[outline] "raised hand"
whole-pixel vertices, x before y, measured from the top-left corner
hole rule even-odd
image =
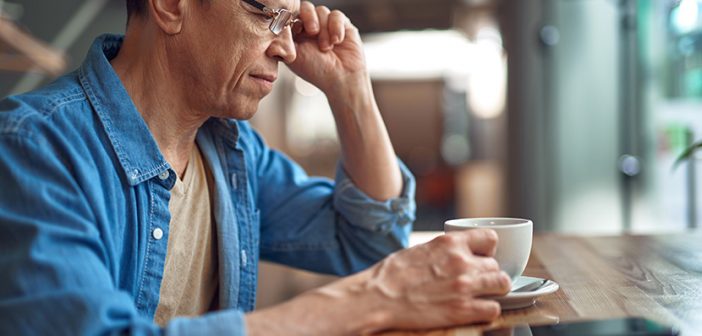
[[[333,90],[339,87],[339,83],[365,83],[367,79],[366,66],[360,36],[357,29],[343,13],[337,10],[330,11],[326,6],[315,6],[307,1],[302,1],[300,8],[299,18],[304,30],[294,35],[297,51],[297,57],[295,61],[288,65],[292,71],[302,78],[319,88],[328,95],[333,94]]]

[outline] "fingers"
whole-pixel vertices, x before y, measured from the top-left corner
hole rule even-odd
[[[433,280],[432,285],[417,292],[411,293],[412,297],[427,295],[435,302],[449,301],[460,302],[470,301],[481,297],[500,296],[509,292],[511,288],[511,280],[504,272],[498,271],[470,275],[468,274],[438,280]]]
[[[461,322],[463,324],[467,324],[481,322],[488,322],[494,320],[500,315],[501,311],[500,305],[496,301],[480,299],[475,299],[464,303],[460,309],[460,313],[462,317]]]
[[[483,273],[475,275],[464,275],[460,276],[453,281],[453,286],[455,291],[471,297],[476,297],[496,295],[503,295],[509,292],[511,288],[511,280],[507,274],[503,272],[491,272],[489,273]]]
[[[338,10],[334,10],[329,14],[328,21],[328,28],[330,39],[331,44],[335,45],[342,42],[345,37],[345,33],[346,29],[345,24],[347,20],[346,16],[342,12]]]
[[[427,243],[394,254],[374,267],[372,284],[383,294],[381,300],[388,303],[392,314],[397,312],[395,326],[432,327],[490,321],[500,315],[500,304],[488,297],[507,294],[511,287],[511,279],[500,268],[494,258],[477,255],[477,253],[494,253],[497,237],[493,230],[470,230],[443,235]],[[412,317],[413,312],[419,313],[421,317]]]
[[[475,262],[474,260],[475,265],[475,269],[478,271],[487,272],[495,272],[500,270],[499,265],[495,259],[491,257],[475,257]]]
[[[465,274],[440,281],[435,282],[433,287],[427,291],[431,292],[436,299],[445,300],[460,298],[461,301],[471,300],[480,297],[498,296],[506,294],[511,290],[511,280],[507,274],[501,271],[496,271],[487,273],[473,274]]]
[[[444,257],[436,260],[432,267],[436,270],[433,274],[451,276],[465,274],[475,274],[485,272],[495,272],[499,271],[499,266],[496,260],[490,257],[482,257],[459,251],[439,251]]]
[[[432,242],[433,244],[440,245],[442,249],[464,248],[468,248],[470,253],[474,255],[487,256],[494,256],[496,249],[498,238],[494,230],[486,229],[470,229],[472,230],[455,231],[449,232],[442,236],[435,238]]]
[[[455,232],[451,232],[450,234],[462,235],[464,238],[472,253],[476,255],[487,256],[494,256],[497,247],[498,237],[495,231],[490,229],[472,229],[470,230],[466,230]]]
[[[303,1],[300,6],[300,10],[298,18],[301,20],[304,26],[304,31],[311,35],[315,35],[318,34],[320,29],[319,24],[319,19],[317,15],[317,12],[313,4],[307,1]]]
[[[344,13],[338,10],[331,11],[327,6],[315,6],[307,1],[303,1],[300,6],[300,10],[298,18],[301,20],[304,27],[305,35],[309,37],[317,37],[319,49],[325,51],[331,50],[334,46],[343,42],[346,37],[346,33],[347,25],[350,26],[350,22]]]
[[[330,38],[328,28],[327,26],[328,22],[328,18],[330,11],[326,6],[317,6],[316,10],[319,21],[320,28],[318,36],[318,43],[320,50],[327,51],[331,49]]]

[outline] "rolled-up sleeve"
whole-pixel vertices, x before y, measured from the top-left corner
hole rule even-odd
[[[409,170],[398,160],[402,174],[403,186],[401,196],[385,201],[378,201],[371,198],[355,186],[339,164],[335,180],[308,176],[302,168],[283,154],[267,147],[258,134],[245,123],[240,123],[240,143],[257,178],[252,182],[257,206],[260,210],[260,243],[261,259],[315,272],[342,275],[346,275],[366,269],[393,252],[407,247],[415,211],[414,195],[416,182]]]
[[[408,168],[398,159],[397,161],[400,168],[403,185],[403,190],[399,196],[385,201],[378,201],[368,196],[353,183],[346,173],[342,163],[337,164],[336,177],[336,187],[334,191],[334,205],[337,211],[348,220],[351,225],[356,225],[371,231],[382,232],[389,232],[394,225],[405,226],[412,223],[415,219],[416,204],[414,200],[415,188],[415,180]]]

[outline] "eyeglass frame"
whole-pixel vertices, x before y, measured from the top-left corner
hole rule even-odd
[[[272,20],[269,26],[269,30],[275,35],[279,35],[285,28],[289,26],[292,27],[292,25],[298,22],[301,22],[299,18],[295,17],[293,13],[290,10],[282,8],[278,9],[269,8],[266,5],[255,0],[242,0],[245,2],[262,11],[265,15],[269,16]],[[286,21],[282,26],[280,21],[286,17]]]

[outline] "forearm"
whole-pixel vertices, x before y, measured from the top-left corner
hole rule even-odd
[[[395,153],[385,126],[374,98],[369,79],[365,76],[352,83],[346,83],[335,92],[327,95],[334,115],[341,144],[343,165],[346,171],[358,188],[374,199],[383,201],[398,196],[402,190],[402,180]]]
[[[366,334],[383,329],[386,324],[382,313],[372,297],[372,292],[365,290],[365,280],[368,276],[365,271],[352,276],[341,279],[324,287],[307,292],[285,303],[269,308],[252,312],[245,317],[247,334],[252,336],[261,335],[355,335]]]

